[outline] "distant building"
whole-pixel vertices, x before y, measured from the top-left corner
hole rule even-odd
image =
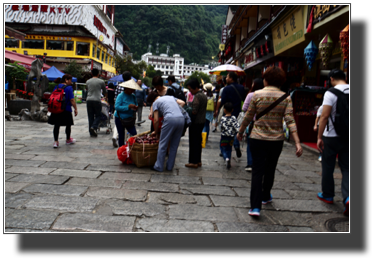
[[[150,52],[143,54],[141,60],[145,61],[148,65],[152,65],[155,70],[160,70],[163,74],[162,78],[166,78],[170,75],[174,75],[177,81],[182,81],[187,78],[195,71],[199,71],[204,72],[202,71],[209,69],[208,65],[202,66],[196,64],[186,65],[184,63],[184,58],[179,55],[181,54],[174,54],[171,58],[166,54],[154,55]]]

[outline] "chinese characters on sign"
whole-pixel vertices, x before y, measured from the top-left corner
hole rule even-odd
[[[316,19],[322,16],[336,8],[339,5],[315,5],[314,14],[314,19]]]
[[[228,26],[226,25],[222,25],[222,29],[221,42],[222,44],[226,44],[227,36]]]
[[[13,10],[11,11],[23,11],[27,12],[31,11],[35,12],[39,12],[39,5],[12,5],[11,9]],[[67,14],[70,12],[70,8],[65,8],[57,7],[55,10],[55,7],[49,7],[49,13],[53,13],[56,14],[56,10],[59,14],[62,13],[64,9],[65,11],[66,15]],[[44,13],[48,13],[48,5],[40,5],[40,12]]]
[[[305,40],[304,34],[303,17],[303,13],[302,11],[303,7],[300,7],[287,16],[281,23],[272,30],[273,38],[273,43],[275,55],[279,54]]]

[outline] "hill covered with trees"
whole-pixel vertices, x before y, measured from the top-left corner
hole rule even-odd
[[[195,63],[202,64],[208,63],[217,53],[220,42],[221,28],[225,23],[228,5],[121,5],[115,5],[115,25],[119,31],[123,34],[124,39],[130,48],[133,55],[133,60],[140,60],[141,55],[147,52],[151,43],[151,53],[156,54],[156,43],[159,43],[159,54],[167,52],[167,46],[170,45],[169,55],[178,54],[185,58],[185,64]]]

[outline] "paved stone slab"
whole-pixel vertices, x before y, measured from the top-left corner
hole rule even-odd
[[[53,175],[63,175],[72,177],[91,178],[96,178],[102,174],[101,172],[95,171],[76,170],[64,169],[58,169],[51,174]]]
[[[286,226],[286,227],[289,231],[290,232],[314,232],[314,230],[310,227],[300,227],[290,226]]]
[[[326,206],[322,202],[314,200],[277,200],[274,200],[273,207],[278,210],[288,211],[309,212],[332,212],[332,210]]]
[[[70,185],[89,186],[104,187],[121,188],[121,187],[124,182],[125,181],[120,180],[108,179],[98,179],[80,178],[72,178],[64,185]]]
[[[122,189],[135,189],[152,191],[163,192],[177,192],[180,190],[179,189],[178,185],[174,184],[162,183],[142,182],[127,182],[123,184]]]
[[[263,210],[262,213],[265,216],[274,224],[286,226],[311,226],[312,216],[312,214],[310,213],[287,212],[271,210]]]
[[[5,159],[8,160],[27,160],[31,159],[35,157],[34,155],[30,155],[12,154],[6,153],[5,155]],[[37,158],[36,160],[38,160]]]
[[[295,169],[291,166],[287,164],[288,165],[284,164],[279,164],[281,165],[277,165],[277,169],[281,172],[283,173],[284,171],[289,170],[293,170]]]
[[[284,175],[289,175],[303,177],[320,177],[320,175],[312,171],[293,170],[288,170],[284,172]]]
[[[209,177],[222,178],[222,173],[218,171],[209,170],[199,169],[181,168],[183,169],[179,169],[179,175],[186,176],[198,176],[196,175],[203,177]]]
[[[231,179],[213,178],[208,178],[204,177],[202,178],[204,186],[205,185],[217,185],[235,187],[246,187],[246,188],[251,186],[251,181],[241,180]]]
[[[236,170],[232,167],[228,172],[225,168],[225,166],[223,166],[223,172],[222,174],[223,178],[230,179],[240,179],[244,180],[251,181],[251,173],[245,171],[243,166],[243,171],[241,170],[237,170],[240,172],[233,172]]]
[[[30,160],[35,160],[51,162],[73,162],[74,160],[74,158],[72,158],[65,156],[55,157],[57,156],[50,156],[46,155],[44,156],[35,156]],[[31,155],[24,155],[27,156],[33,156]]]
[[[55,195],[72,196],[79,196],[87,191],[87,187],[82,186],[60,185],[38,184],[34,184],[30,186],[23,189],[24,192],[31,193],[36,193],[51,194]]]
[[[5,162],[6,165],[22,167],[38,167],[46,162],[47,161],[43,161],[25,160],[20,160],[6,159]]]
[[[137,202],[121,201],[108,201],[106,204],[112,208],[114,215],[118,215],[143,216],[152,217],[167,218],[166,211],[166,207],[162,205],[150,203]]]
[[[58,218],[53,227],[53,230],[68,231],[76,231],[99,232],[132,232],[135,220],[135,217],[119,216],[105,216],[92,214],[80,213],[74,214],[64,214]]]
[[[67,176],[63,176],[45,175],[41,175],[33,174],[35,175],[30,175],[22,174],[24,175],[19,175],[12,178],[7,181],[12,182],[22,182],[29,183],[54,184],[58,185],[62,184],[68,180],[70,178]]]
[[[210,195],[210,197],[216,207],[220,206],[229,207],[245,207],[249,208],[250,206],[250,202],[249,198],[243,197],[230,197],[220,196]]]
[[[233,192],[230,187],[218,186],[197,185],[193,185],[189,184],[183,185],[183,184],[179,186],[182,190],[186,190],[193,194],[211,194],[216,195],[231,196],[235,196],[234,190]]]
[[[55,196],[39,196],[32,198],[29,202],[25,204],[25,207],[29,209],[42,209],[53,210],[58,211],[62,213],[67,212],[91,212],[95,207],[98,202],[98,199],[82,197],[77,197]]]
[[[14,166],[5,170],[6,173],[10,173],[27,174],[36,174],[47,175],[57,169],[55,168],[49,168],[31,167],[24,167],[22,168]],[[63,174],[59,174],[57,175],[61,175]]]
[[[309,178],[302,177],[298,176],[288,175],[277,175],[276,173],[275,177],[274,182],[281,182],[298,183],[313,183],[313,181]]]
[[[49,229],[52,224],[60,213],[56,212],[43,211],[31,210],[15,210],[12,214],[8,215],[5,219],[5,228],[19,228],[40,229]]]
[[[169,218],[172,219],[193,220],[212,221],[223,221],[236,222],[239,221],[233,208],[227,207],[206,207],[194,205],[169,205]]]
[[[291,182],[287,182],[275,181],[273,185],[273,189],[278,189],[287,190],[289,189],[300,190],[300,189],[296,184]]]
[[[166,183],[188,184],[202,184],[199,178],[200,177],[188,176],[179,176],[161,175],[152,175],[151,180],[151,182]]]
[[[106,172],[99,178],[102,179],[110,179],[121,180],[132,181],[147,182],[150,180],[151,176],[150,174],[142,174],[124,173],[110,172]]]
[[[311,191],[293,190],[286,190],[293,199],[304,200],[313,200],[315,199],[318,192],[316,191]],[[321,190],[320,187],[319,190]]]
[[[223,222],[218,222],[220,223],[216,223],[216,224],[218,228],[219,232],[288,232],[288,230],[286,227],[277,225],[267,225],[255,224],[245,223]]]
[[[321,214],[314,213],[312,214],[311,227],[315,232],[330,232],[326,225],[328,221],[335,219],[349,221],[349,217],[345,217],[345,216],[341,214],[342,212],[340,213],[319,213]]]
[[[165,220],[150,218],[144,218],[137,221],[136,227],[139,231],[150,232],[214,232],[214,228],[213,224],[209,222],[197,221],[173,220]]]
[[[14,212],[15,211],[17,211],[15,209],[5,208],[5,216],[4,214],[5,217]]]
[[[81,163],[97,165],[103,165],[107,166],[114,165],[120,165],[123,163],[117,159],[106,159],[103,157],[80,157],[74,159],[73,162],[77,163]]]
[[[295,183],[296,186],[300,188],[297,190],[311,191],[316,192],[320,192],[322,188],[320,184],[315,184],[299,183]]]
[[[316,178],[312,177],[314,178],[309,178],[312,182],[317,184],[321,185],[322,181],[322,177],[318,178]],[[335,184],[336,188],[338,186],[340,188],[342,181],[341,179],[334,179]]]
[[[167,175],[174,176],[178,175],[178,171],[176,166],[174,166],[173,170],[169,171],[164,167],[163,173],[162,171],[160,174],[160,172],[152,170],[148,167],[143,167],[139,168],[134,165],[129,165],[129,169],[130,168],[132,173],[137,174],[148,174],[157,175],[162,174]],[[166,166],[166,163],[165,164]]]
[[[300,164],[302,165],[296,164],[292,164],[294,165],[290,165],[293,169],[297,170],[306,171],[318,172],[322,171],[322,166],[320,165],[316,166],[308,164]]]
[[[132,171],[130,167],[130,166],[122,164],[120,165],[96,165],[90,164],[92,165],[88,166],[86,170],[100,171],[109,172],[116,172],[131,173]]]
[[[25,187],[29,185],[30,185],[30,183],[26,183],[12,182],[5,182],[5,192],[10,193],[15,193],[19,191]]]
[[[235,192],[236,192],[238,196],[243,197],[250,197],[250,192],[251,188],[249,187],[247,188],[233,188]]]
[[[5,181],[6,181],[14,177],[19,176],[18,174],[6,173],[5,174]]]
[[[27,202],[34,197],[33,196],[33,195],[25,193],[21,193],[15,194],[5,193],[5,207],[8,208],[20,208]]]
[[[109,188],[95,187],[91,187],[84,196],[90,197],[103,198],[108,198],[123,199],[133,201],[146,201],[147,191],[143,190],[135,190],[123,189]]]
[[[211,207],[212,205],[208,197],[207,196],[199,195],[186,195],[174,193],[163,193],[149,192],[148,195],[148,200],[147,202],[151,203],[155,203],[168,205],[173,204],[193,204],[203,206],[207,206]]]
[[[48,168],[66,169],[69,170],[84,170],[88,165],[89,164],[81,163],[77,163],[62,161],[51,161],[42,165],[41,167]]]

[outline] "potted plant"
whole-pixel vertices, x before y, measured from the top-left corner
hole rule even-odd
[[[28,95],[28,99],[31,100],[32,100],[34,93],[33,92],[29,92]]]

